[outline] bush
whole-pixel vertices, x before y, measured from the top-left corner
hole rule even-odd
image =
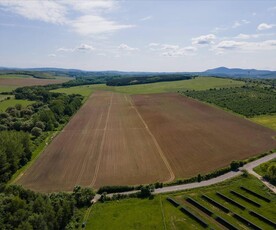
[[[42,133],[42,129],[37,127],[33,127],[35,128],[32,128],[31,133],[33,136],[37,137],[41,135]]]

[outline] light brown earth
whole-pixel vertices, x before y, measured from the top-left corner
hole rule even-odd
[[[271,137],[276,136],[276,132],[237,116],[219,109],[177,94],[153,94],[149,95],[136,95],[132,97],[135,105],[162,149],[177,179],[178,178],[188,178],[199,173],[205,173],[228,165],[234,160],[241,160],[262,153],[262,152],[276,148],[276,140]]]
[[[221,110],[196,101],[177,94],[127,95],[109,92],[96,92],[91,96],[60,134],[56,137],[33,165],[17,182],[25,187],[41,192],[64,191],[71,191],[75,185],[90,186],[97,188],[103,185],[134,185],[159,181],[170,181],[176,178],[185,178],[226,166],[233,160],[244,159],[276,147],[276,141],[272,139],[276,132]]]
[[[150,183],[154,181],[166,181],[174,179],[174,177],[167,165],[166,159],[161,158],[162,153],[157,143],[151,135],[135,109],[131,103],[131,98],[126,95],[108,92],[98,92],[93,94],[65,128],[63,132],[55,138],[38,160],[34,164],[17,182],[25,187],[38,191],[47,192],[55,191],[72,190],[75,185],[90,186],[98,188],[103,185],[111,185],[134,184]]]
[[[62,83],[68,81],[68,79],[47,79],[29,78],[2,78],[1,76],[0,81],[0,85],[3,86],[15,86],[22,87],[27,86],[42,85],[55,84]]]

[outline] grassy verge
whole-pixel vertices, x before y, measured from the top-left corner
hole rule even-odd
[[[209,224],[209,228],[218,229],[223,228],[213,218],[217,216],[220,216],[240,229],[248,229],[245,225],[239,222],[229,213],[228,215],[201,198],[203,194],[208,196],[227,207],[230,211],[239,214],[249,220],[263,229],[272,229],[274,228],[249,214],[248,210],[254,211],[276,222],[276,196],[272,193],[257,179],[249,175],[248,177],[242,176],[212,186],[163,195],[156,195],[153,200],[132,198],[116,201],[111,201],[104,203],[97,203],[93,206],[88,220],[86,229],[202,229],[200,225],[194,220],[169,203],[166,199],[169,196],[176,200],[184,206],[188,208],[202,219]],[[209,209],[214,213],[211,217],[205,214],[198,209],[186,202],[187,196],[192,198]],[[247,210],[242,210],[223,200],[215,194],[217,190],[245,206]],[[261,204],[260,208],[256,207],[237,197],[230,193],[231,190],[236,191]],[[240,189],[240,186],[244,186],[270,199],[270,203],[260,200]]]

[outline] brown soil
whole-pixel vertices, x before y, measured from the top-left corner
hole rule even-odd
[[[22,87],[27,86],[42,85],[55,84],[62,83],[67,81],[69,80],[63,79],[46,79],[28,78],[0,78],[0,85],[3,86],[15,86]]]
[[[75,185],[90,186],[98,188],[103,185],[120,185],[150,183],[156,181],[164,181],[172,179],[170,172],[160,155],[159,150],[144,124],[131,103],[130,97],[126,95],[107,92],[98,92],[93,94],[60,134],[56,137],[41,156],[34,164],[17,182],[25,187],[38,191],[48,192],[55,191],[72,190]]]
[[[272,137],[276,135],[276,132],[229,113],[222,110],[188,98],[177,94],[152,94],[150,95],[136,95],[132,97],[135,105],[155,137],[166,156],[174,173],[177,178],[188,178],[199,173],[205,173],[228,165],[234,160],[241,160],[258,154],[271,149],[276,148],[276,142]]]

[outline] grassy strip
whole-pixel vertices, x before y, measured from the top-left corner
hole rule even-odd
[[[255,206],[257,207],[261,207],[262,206],[258,203],[254,201],[239,193],[232,190],[230,192],[236,196],[248,202],[249,203],[250,203]]]
[[[271,202],[271,200],[253,191],[249,189],[242,186],[240,186],[241,189],[254,196],[267,202]]]
[[[217,195],[226,201],[230,203],[243,210],[247,209],[242,205],[238,203],[232,199],[224,195],[219,192],[216,192]]]
[[[233,215],[234,219],[235,218],[247,226],[255,230],[262,230],[262,229],[248,220],[241,216],[235,213]]]
[[[205,195],[202,195],[202,198],[206,200],[206,201],[210,203],[214,206],[218,208],[224,212],[227,213],[229,213],[229,209],[224,206],[211,198]]]
[[[237,228],[221,217],[217,216],[215,219],[215,220],[230,230],[238,230],[238,228]]]
[[[214,213],[207,208],[202,205],[193,199],[189,197],[185,200],[202,211],[208,215],[210,216],[214,215],[212,214]]]
[[[190,210],[183,206],[181,206],[180,210],[184,213],[191,217],[193,219],[198,223],[205,228],[209,227],[208,226],[208,224],[203,220],[195,214],[190,211]]]
[[[276,223],[275,223],[269,219],[253,211],[249,211],[249,215],[250,213],[251,215],[256,217],[266,223],[276,228]]]

